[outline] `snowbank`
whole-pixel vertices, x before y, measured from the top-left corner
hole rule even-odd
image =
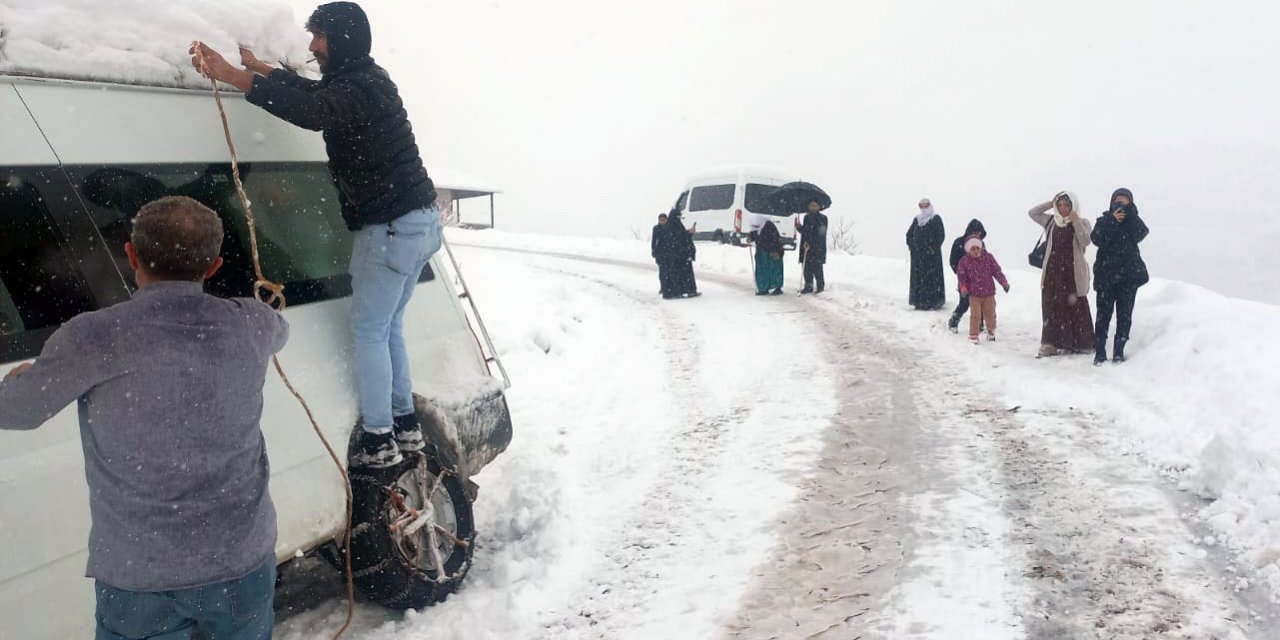
[[[163,2],[145,0],[0,0],[0,74],[30,75],[148,85],[205,88],[209,83],[193,70],[187,51],[192,40],[202,40],[238,63],[237,46],[249,46],[263,61],[277,61],[299,69],[308,60],[308,37],[288,4],[282,2],[247,0],[167,0]]]
[[[836,303],[855,303],[874,323],[886,325],[886,335],[909,342],[932,357],[947,358],[1003,400],[1007,408],[1077,415],[1112,434],[1119,445],[1141,456],[1182,488],[1210,501],[1191,517],[1213,528],[1217,536],[1196,542],[1229,547],[1275,600],[1280,601],[1280,413],[1280,377],[1276,363],[1280,363],[1280,306],[1229,298],[1202,287],[1157,279],[1141,290],[1126,365],[1093,367],[1089,356],[1035,360],[1040,328],[1039,272],[1017,268],[1024,252],[992,245],[1013,282],[1012,294],[999,296],[1000,342],[974,347],[945,329],[946,313],[915,312],[907,305],[908,265],[904,260],[834,254],[827,266],[827,282]],[[453,242],[567,253],[650,263],[647,242],[452,231]],[[750,257],[743,249],[700,244],[698,269],[750,279]],[[799,270],[792,253],[787,255],[788,290],[798,289]]]

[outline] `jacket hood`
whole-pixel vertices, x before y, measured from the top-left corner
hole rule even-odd
[[[371,46],[372,42],[370,24],[364,11],[355,2],[333,2],[321,5],[311,15],[306,24],[307,29],[321,31],[326,35],[328,43],[328,59],[326,75],[340,71],[356,63],[370,59]]]
[[[1060,191],[1055,196],[1053,200],[1054,206],[1051,212],[1056,216],[1058,215],[1056,204],[1059,198],[1066,196],[1072,204],[1072,212],[1079,217],[1081,209],[1080,204],[1080,200],[1074,192],[1066,191]]]
[[[1137,204],[1134,200],[1132,192],[1127,188],[1119,188],[1114,191],[1111,197],[1110,201],[1113,205],[1116,201],[1117,197],[1122,195],[1127,196],[1131,203]]]
[[[965,238],[976,235],[980,238],[985,239],[987,233],[983,224],[977,219],[972,219],[967,226],[964,235]]]

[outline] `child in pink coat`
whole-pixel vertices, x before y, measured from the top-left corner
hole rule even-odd
[[[968,240],[964,246],[966,254],[959,262],[957,273],[961,294],[970,296],[970,341],[976,344],[979,337],[980,329],[984,322],[988,333],[988,340],[994,341],[997,323],[995,298],[996,290],[994,281],[998,281],[1006,293],[1010,291],[1010,286],[999,264],[993,255],[987,252],[981,239],[974,237]]]

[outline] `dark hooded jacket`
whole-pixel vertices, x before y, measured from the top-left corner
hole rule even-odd
[[[964,247],[965,244],[970,237],[976,237],[980,239],[985,239],[987,235],[983,224],[978,219],[972,219],[969,223],[963,235],[954,240],[950,254],[949,262],[953,272],[957,272],[959,263],[966,253]]]
[[[1140,287],[1149,281],[1149,274],[1138,245],[1145,239],[1149,232],[1128,189],[1117,189],[1112,196],[1112,207],[1098,218],[1091,234],[1092,243],[1097,247],[1097,256],[1094,266],[1094,290],[1103,291],[1116,286]],[[1117,221],[1112,212],[1117,208],[1116,200],[1119,195],[1129,196],[1130,204],[1125,205],[1126,217],[1123,222]]]
[[[827,234],[829,222],[828,218],[824,213],[807,213],[802,221],[797,227],[800,232],[802,245],[799,254],[799,263],[825,264],[827,256]]]
[[[349,228],[355,231],[368,225],[389,223],[408,212],[434,204],[436,196],[434,186],[422,162],[412,129],[394,81],[371,57],[371,34],[367,17],[356,3],[333,2],[319,6],[306,24],[309,29],[326,33],[329,48],[327,66],[321,81],[306,79],[288,70],[275,70],[268,76],[257,76],[246,98],[250,102],[295,125],[312,130],[322,131],[329,159],[329,171],[338,189],[343,216]]]
[[[696,259],[696,249],[692,236],[683,223],[682,216],[678,213],[669,214],[667,225],[660,225],[657,231],[657,242],[653,243],[655,258],[665,264],[675,264],[686,263]]]

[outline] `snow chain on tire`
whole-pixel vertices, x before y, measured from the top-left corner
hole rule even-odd
[[[467,497],[460,479],[450,471],[443,471],[432,447],[420,454],[408,454],[401,465],[387,469],[353,469],[350,475],[353,492],[353,523],[351,545],[353,574],[356,587],[370,600],[391,609],[418,609],[442,601],[460,585],[470,568],[474,548],[475,532],[471,501]],[[398,546],[390,528],[395,499],[390,494],[408,474],[421,475],[422,468],[434,478],[441,478],[442,486],[438,490],[447,493],[457,520],[456,543],[450,543],[451,554],[440,556],[445,570],[445,579],[439,579],[434,566],[416,566]],[[434,526],[434,519],[425,526]]]

